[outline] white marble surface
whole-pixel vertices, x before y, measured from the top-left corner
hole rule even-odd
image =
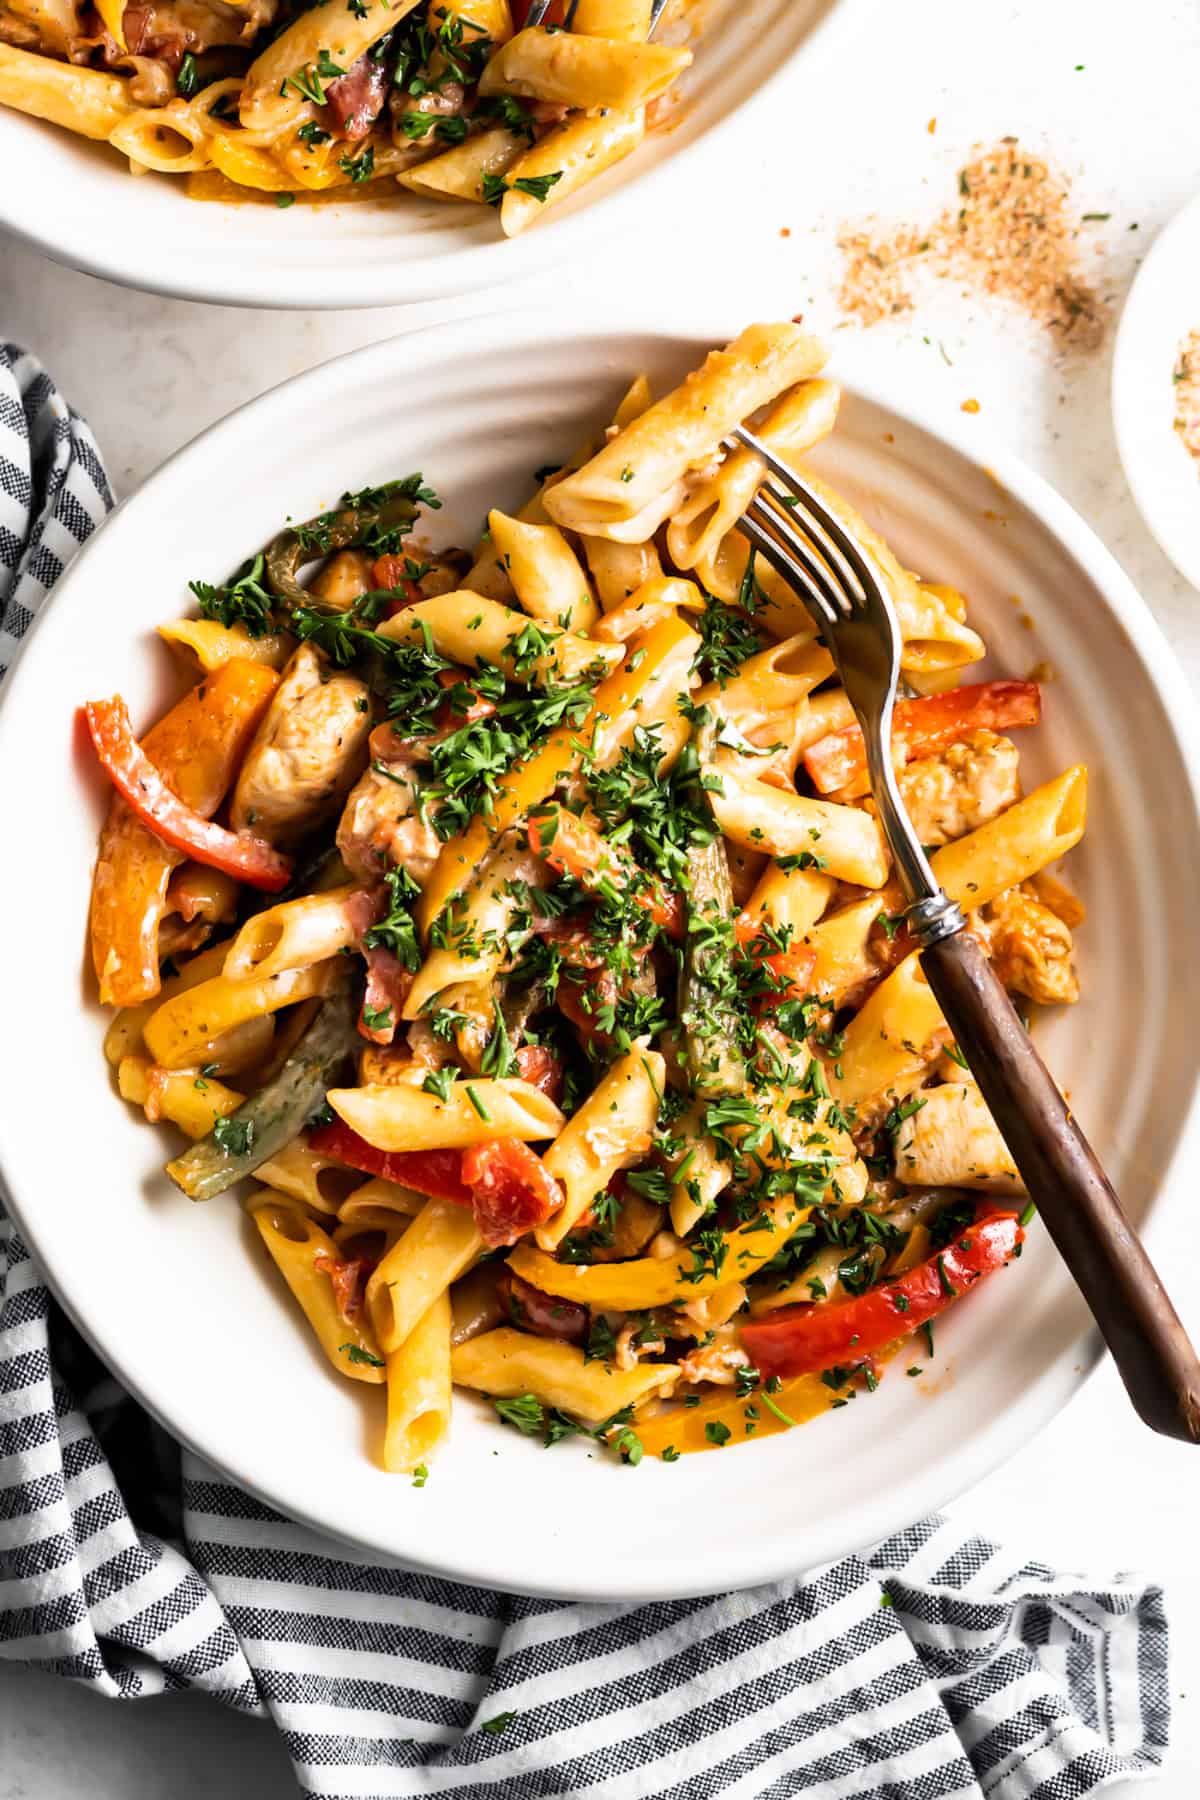
[[[1074,179],[1081,210],[1113,214],[1095,229],[1097,278],[1118,304],[1153,236],[1200,182],[1200,132],[1193,99],[1200,80],[1200,16],[1192,0],[1156,0],[1133,11],[1121,0],[891,1],[882,6],[843,89],[814,93],[799,73],[752,133],[738,135],[728,197],[706,186],[692,197],[698,219],[711,220],[727,197],[732,221],[704,259],[665,258],[652,228],[625,246],[624,267],[639,267],[667,322],[685,312],[692,293],[727,298],[730,321],[802,310],[822,329],[833,323],[834,239],[839,221],[875,212],[902,220],[933,215],[954,192],[954,175],[972,145],[1007,132],[1051,153]],[[0,249],[0,331],[39,352],[98,434],[119,492],[126,493],[190,435],[255,393],[331,355],[452,312],[488,311],[502,302],[484,295],[462,304],[336,315],[237,313],[132,295],[7,247]],[[1156,1792],[1166,1800],[1192,1800],[1200,1790],[1200,1568],[1195,1534],[1200,1472],[1184,1449],[1150,1438],[1132,1419],[1112,1370],[1105,1368],[1050,1431],[954,1507],[974,1528],[1021,1543],[1048,1561],[1100,1575],[1111,1568],[1145,1567],[1167,1583],[1174,1636],[1175,1747],[1161,1781],[1122,1785],[1124,1800]],[[874,331],[854,348],[952,405],[978,398],[977,429],[1024,454],[1086,515],[1142,588],[1193,678],[1200,683],[1200,603],[1157,551],[1132,507],[1116,459],[1109,416],[1107,355],[1065,371],[1026,324],[946,286],[919,315]],[[95,1800],[194,1800],[220,1792],[266,1800],[295,1792],[282,1751],[269,1733],[190,1697],[118,1709],[62,1684],[0,1666],[0,1800],[57,1800],[85,1784]],[[1178,1219],[1157,1246],[1193,1330],[1200,1333],[1200,1280]],[[562,300],[604,278],[596,269],[564,271]],[[672,244],[703,242],[680,227]],[[404,395],[397,394],[397,431],[402,439]]]

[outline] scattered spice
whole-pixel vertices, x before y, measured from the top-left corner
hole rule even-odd
[[[1174,428],[1189,455],[1200,465],[1200,327],[1191,330],[1180,346],[1172,376],[1174,387]]]
[[[839,299],[843,311],[866,327],[914,308],[913,279],[923,272],[964,282],[987,296],[1016,305],[1053,336],[1060,348],[1092,352],[1101,344],[1107,321],[1107,306],[1085,274],[1078,242],[1080,221],[1070,204],[1068,183],[1044,162],[1025,151],[1014,138],[1004,138],[959,170],[957,204],[946,208],[928,230],[905,225],[884,229],[856,225],[845,228],[837,241],[846,261]]]

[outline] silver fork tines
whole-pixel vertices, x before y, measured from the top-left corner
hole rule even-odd
[[[739,426],[731,436],[765,462],[773,477],[759,489],[739,523],[753,550],[762,555],[804,603],[831,655],[864,734],[869,776],[880,820],[910,906],[910,925],[920,942],[928,945],[963,928],[962,911],[941,890],[911,824],[899,792],[891,754],[891,723],[900,665],[901,634],[889,596],[865,551],[806,483],[749,430]]]

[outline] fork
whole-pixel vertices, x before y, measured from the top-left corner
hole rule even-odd
[[[731,436],[761,459],[770,473],[739,523],[743,534],[800,598],[816,623],[863,730],[871,787],[907,904],[907,924],[919,947],[923,971],[1046,1227],[1094,1315],[1139,1416],[1155,1431],[1193,1443],[1200,1442],[1200,1361],[1156,1271],[1064,1097],[1042,1061],[984,951],[955,902],[941,889],[913,829],[897,785],[890,748],[892,715],[899,673],[901,636],[891,601],[866,551],[802,479],[749,430],[739,426]]]
[[[533,0],[525,19],[525,28],[540,26],[551,8],[552,0]],[[668,0],[652,0],[647,38],[651,37],[668,3]],[[575,7],[573,2],[567,9],[567,26],[569,30],[573,17]]]

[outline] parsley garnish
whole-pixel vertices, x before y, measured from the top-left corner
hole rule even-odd
[[[232,1158],[246,1155],[252,1147],[255,1135],[255,1125],[252,1119],[240,1119],[231,1116],[218,1119],[213,1127],[211,1135],[216,1146]]]
[[[346,1353],[350,1362],[356,1364],[382,1368],[386,1366],[384,1359],[379,1358],[356,1344],[347,1342],[338,1346],[340,1352]]]

